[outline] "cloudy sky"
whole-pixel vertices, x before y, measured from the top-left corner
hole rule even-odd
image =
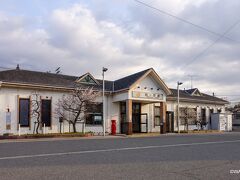
[[[153,67],[166,82],[169,87],[176,88],[176,81],[184,81],[184,88],[191,88],[190,77],[193,76],[193,86],[198,88],[203,92],[210,93],[214,92],[218,95],[227,96],[229,100],[240,100],[240,45],[240,16],[239,12],[240,6],[240,0],[140,0],[145,3],[160,10],[153,9],[133,0],[20,0],[0,0],[0,66],[13,68],[19,63],[21,68],[42,71],[54,71],[57,67],[61,67],[62,74],[81,75],[86,72],[90,72],[97,78],[101,78],[101,68],[104,66],[110,68],[106,75],[108,80],[113,80],[147,68]],[[176,16],[175,18],[165,13]]]

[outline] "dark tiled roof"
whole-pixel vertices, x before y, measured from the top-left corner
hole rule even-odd
[[[187,93],[191,94],[198,88],[195,88],[191,89],[185,90]]]
[[[49,73],[32,71],[24,70],[18,70],[14,69],[16,70],[12,70],[2,71],[0,73],[0,81],[6,82],[17,83],[27,84],[42,85],[58,87],[73,88],[75,85],[75,81],[80,78],[76,76],[70,76],[66,75]],[[116,91],[129,88],[130,86],[140,78],[148,71],[151,69],[147,69],[145,70],[128,76],[115,81],[105,81],[105,90],[108,91],[113,91],[113,87],[115,91]],[[202,96],[192,96],[191,93],[196,89],[193,89],[189,90],[180,90],[180,95],[181,99],[183,99],[193,101],[199,101],[210,102],[214,103],[227,104],[228,102],[216,97],[212,96],[202,93]],[[170,89],[173,93],[167,97],[168,100],[172,100],[171,99],[175,100],[177,97],[177,90],[175,89]],[[102,88],[102,80],[96,80],[101,84],[93,87],[101,90]],[[84,87],[88,86],[89,85],[83,84],[80,85]]]
[[[0,81],[7,82],[28,84],[43,85],[71,88],[74,87],[75,83],[76,80],[83,76],[83,75],[79,77],[75,76],[70,76],[66,75],[49,73],[45,72],[40,72],[24,70],[19,70],[15,69],[13,70],[1,71],[0,74]],[[128,88],[141,77],[150,69],[146,69],[146,70],[128,76],[115,81],[105,81],[105,90],[108,91],[113,91],[113,89],[116,91]],[[97,80],[100,85],[96,86],[96,88],[101,89],[102,89],[102,80],[98,79]]]
[[[78,77],[58,74],[49,73],[24,70],[6,70],[8,71],[4,71],[0,72],[0,81],[6,82],[17,83],[33,84],[42,85],[46,85],[62,87],[73,87],[74,85],[75,79],[76,81]]]
[[[75,81],[81,77],[73,76],[58,74],[49,73],[24,70],[8,70],[6,71],[1,71],[0,74],[0,81],[14,83],[30,84],[39,85],[52,86],[57,87],[72,88],[76,85]],[[112,85],[111,81],[105,81],[106,83],[106,88],[104,88],[108,91],[112,91]],[[98,89],[102,88],[102,85],[98,85],[93,87]],[[88,85],[84,84],[81,84],[81,86],[85,87]],[[102,80],[98,82],[102,83]]]
[[[105,90],[108,91],[113,91],[113,81],[110,81],[106,80],[104,81],[105,83]],[[99,88],[102,89],[102,80],[98,79],[96,80],[98,81],[100,85]]]
[[[114,90],[116,91],[129,88],[132,84],[133,84],[140,78],[148,71],[151,69],[147,69],[145,70],[144,70],[140,72],[133,74],[129,76],[127,76],[123,78],[119,79],[115,81],[114,82]]]
[[[218,98],[214,96],[206,95],[208,94],[201,93],[201,96],[194,96],[190,94],[187,90],[179,90],[180,99],[187,101],[187,100],[194,101],[198,102],[201,101],[212,103],[224,104],[228,104],[229,102],[222,99]],[[177,99],[177,89],[170,89],[172,92],[172,94],[167,97],[168,100],[173,99]]]

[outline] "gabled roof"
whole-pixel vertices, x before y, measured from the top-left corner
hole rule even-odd
[[[199,102],[215,104],[220,104],[222,105],[229,104],[229,102],[214,96],[206,95],[208,94],[201,93],[201,96],[196,96],[192,95],[185,90],[179,90],[180,100],[180,101],[189,102]],[[177,99],[177,89],[171,89],[172,93],[171,95],[167,96],[167,100],[172,101],[176,101]]]
[[[131,75],[120,79],[115,81],[114,82],[114,91],[126,90],[132,88],[134,85],[135,84],[140,81],[144,78],[150,74],[153,76],[157,83],[161,84],[161,85],[166,93],[167,94],[171,94],[171,92],[170,90],[165,83],[158,75],[153,68],[151,68]]]
[[[139,72],[125,77],[117,80],[115,81],[114,82],[114,91],[117,91],[130,88],[130,86],[131,86],[139,79],[149,71],[151,69],[147,69]]]

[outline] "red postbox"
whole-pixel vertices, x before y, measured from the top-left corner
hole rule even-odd
[[[116,120],[111,120],[111,133],[112,135],[116,135]]]

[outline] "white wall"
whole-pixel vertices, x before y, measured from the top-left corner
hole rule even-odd
[[[137,83],[131,90],[130,88],[129,95],[129,99],[136,100],[146,101],[155,102],[160,102],[158,101],[165,102],[166,100],[166,95],[162,88],[151,76],[152,75],[148,75],[148,76],[144,78],[141,82]],[[144,97],[144,98],[137,97],[133,97],[133,92],[149,93],[152,94],[161,94],[163,98],[161,100],[152,98],[148,98]]]
[[[19,89],[1,88],[0,93],[0,134],[9,133],[17,134],[18,132],[18,95],[19,97],[20,98],[29,98],[32,94],[37,92],[33,90]],[[40,95],[42,99],[52,99],[52,127],[47,127],[46,130],[47,133],[55,132],[59,132],[59,129],[58,118],[55,113],[56,104],[58,100],[58,99],[62,97],[62,93],[46,91],[37,91]],[[34,127],[34,123],[35,119],[31,118],[30,123],[30,127],[21,127],[21,133],[26,134],[34,133],[33,132]],[[11,130],[6,130],[6,109],[9,108],[11,113]]]
[[[210,120],[210,109],[213,109],[215,114],[215,111],[216,113],[218,109],[221,109],[224,114],[225,110],[225,106],[212,104],[193,103],[184,102],[181,102],[180,104],[180,108],[182,107],[197,108],[197,118],[200,118],[201,114],[201,108],[205,108],[206,110],[206,121],[209,122]],[[167,111],[173,111],[174,113],[174,130],[176,131],[178,130],[177,123],[177,102],[169,101],[167,101]],[[189,125],[189,130],[193,130],[198,128],[197,127],[196,125]],[[184,125],[181,125],[180,128],[180,130],[184,130],[185,129]],[[205,129],[209,129],[209,123],[206,127],[205,125]]]
[[[18,98],[28,98],[32,93],[36,92],[35,90],[2,88],[0,90],[0,134],[9,133],[18,134]],[[52,127],[46,127],[46,133],[59,133],[60,131],[59,117],[55,114],[56,105],[58,101],[65,93],[61,92],[45,91],[36,91],[41,97],[43,99],[52,99]],[[106,106],[105,110],[106,120],[106,131],[110,133],[111,131],[111,120],[113,119],[117,121],[117,132],[121,131],[120,130],[119,113],[119,103],[112,103],[113,99],[111,95],[107,95],[105,98]],[[102,125],[86,125],[85,132],[92,131],[90,132],[102,133],[103,131]],[[34,121],[35,121],[32,117],[30,120],[30,127],[21,127],[21,134],[32,134],[34,127]],[[6,113],[8,107],[11,113],[11,130],[6,130]],[[69,125],[67,121],[63,123],[62,131],[69,132]],[[82,123],[78,123],[77,128],[78,132],[82,132]],[[96,101],[101,102],[103,98],[99,97]],[[72,126],[70,126],[70,130],[72,133]]]

